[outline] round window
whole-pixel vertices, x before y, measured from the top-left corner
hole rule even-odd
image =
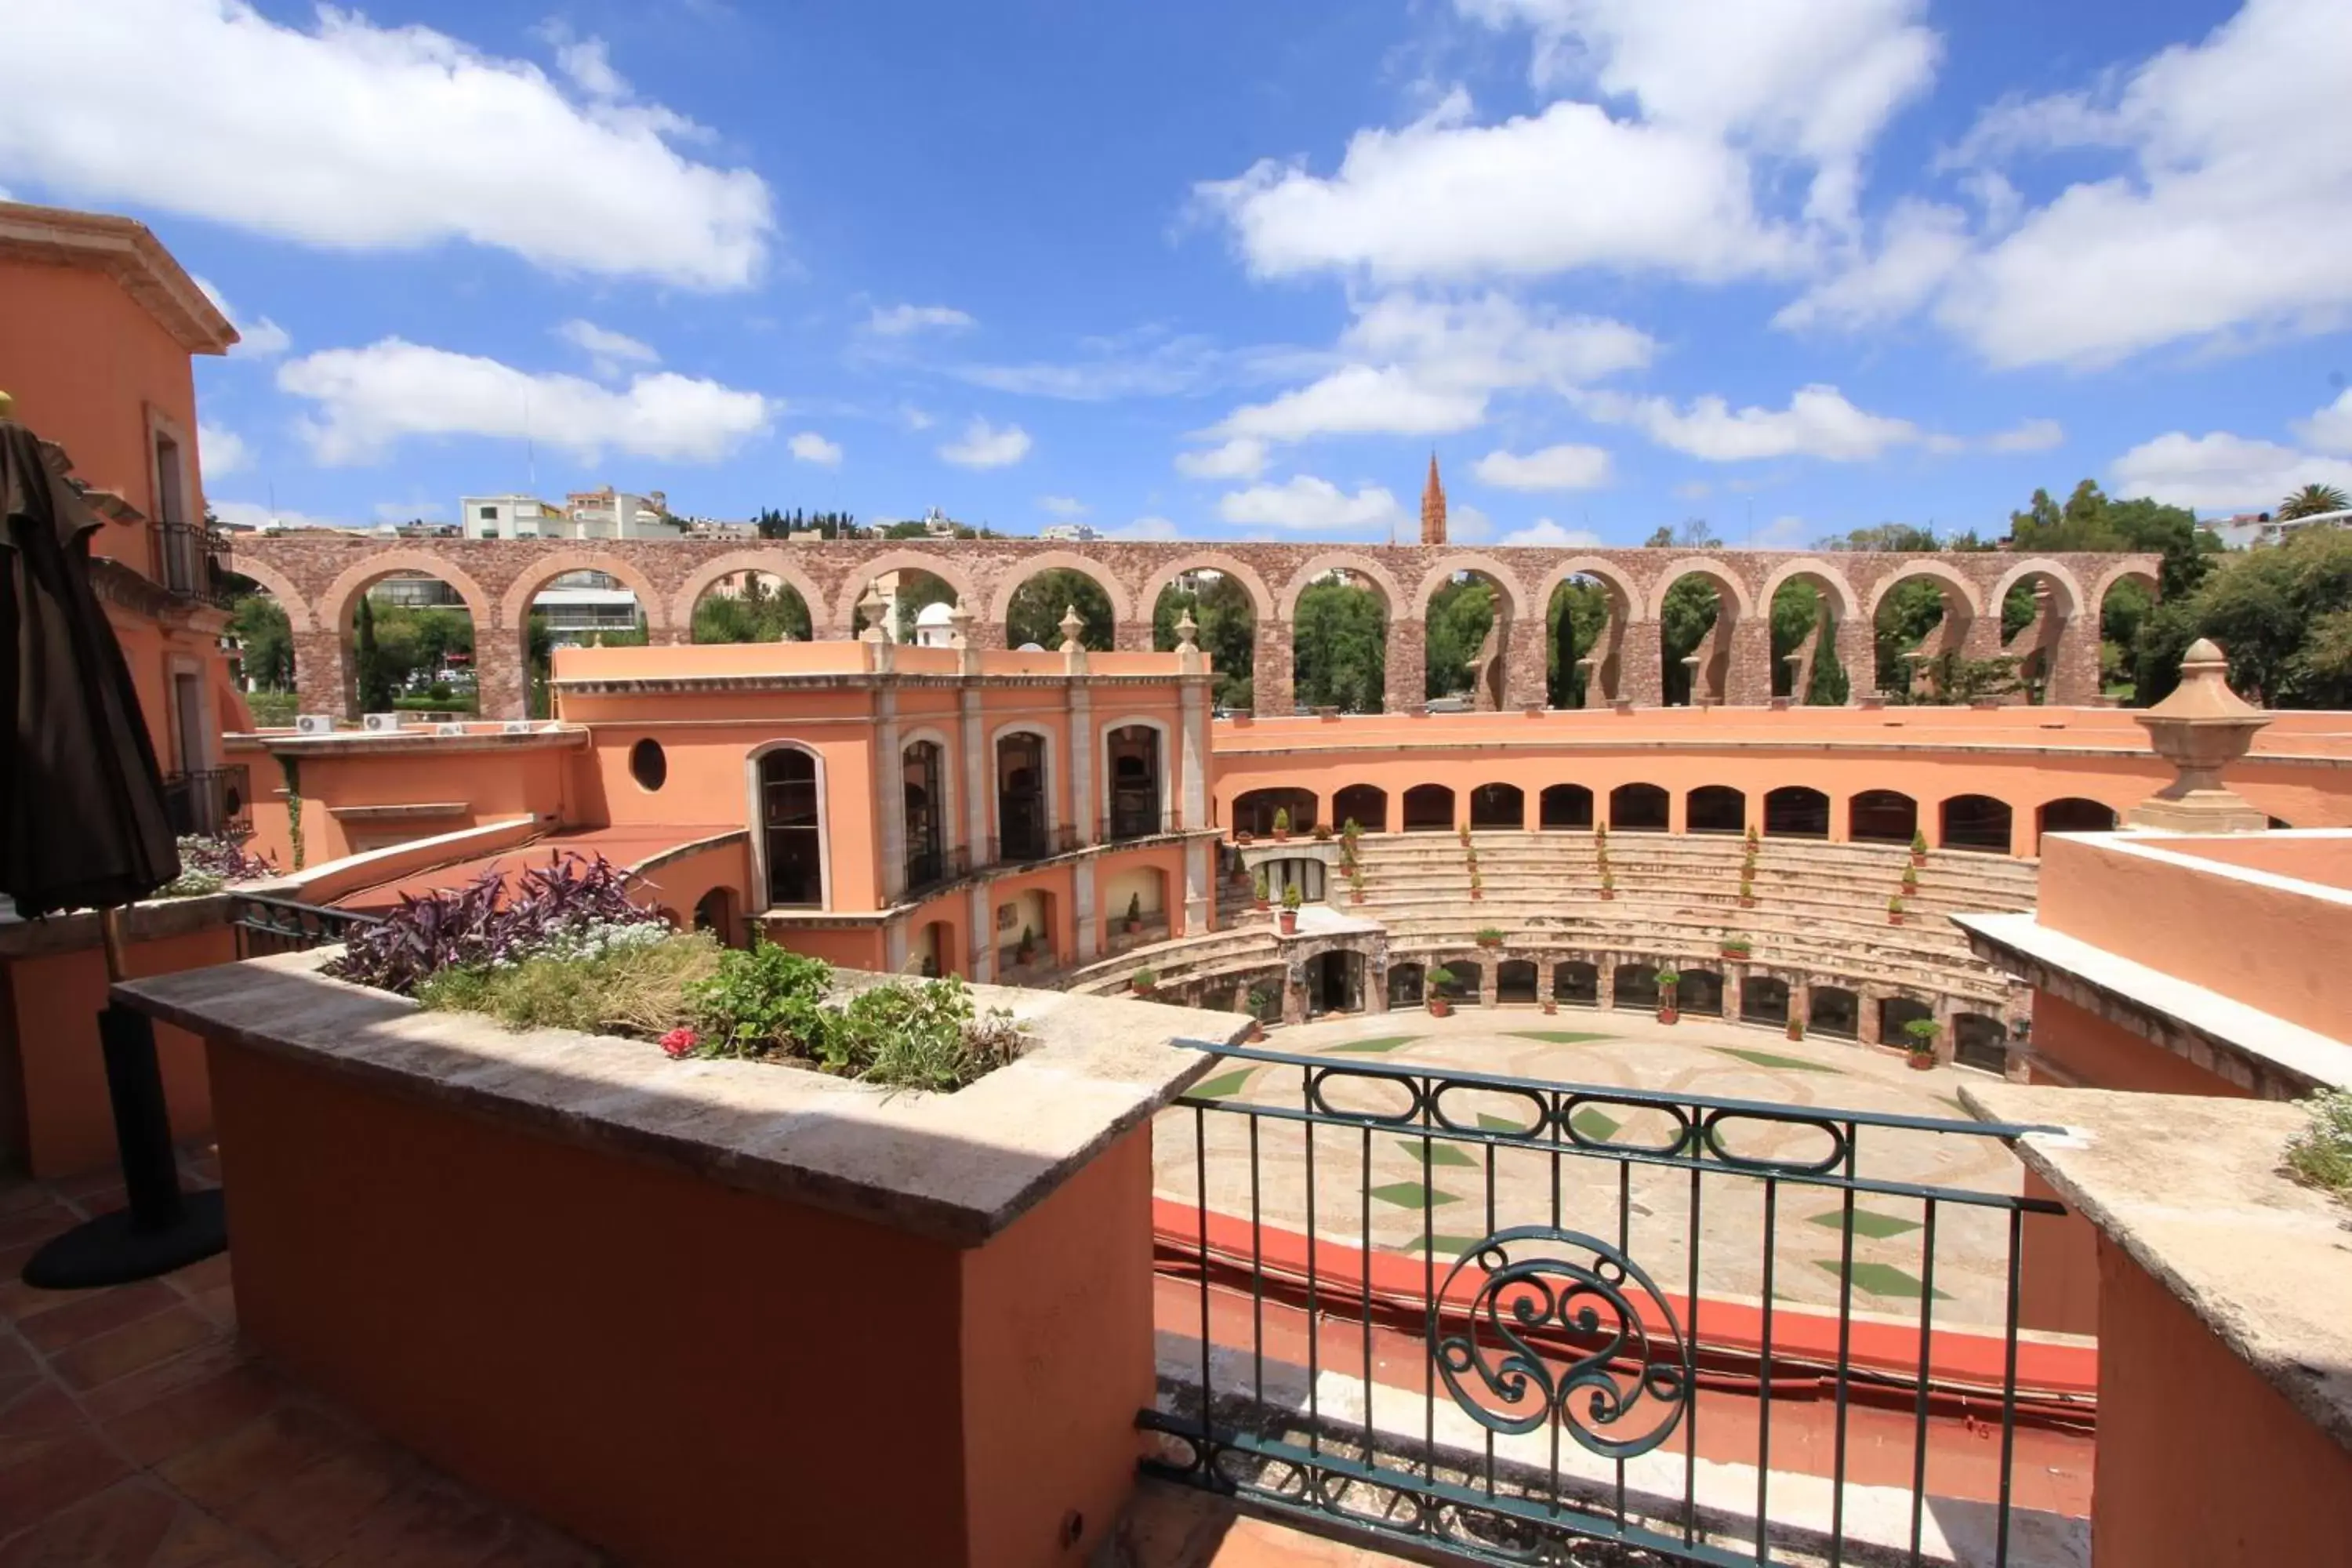
[[[631,749],[629,762],[631,774],[638,785],[648,792],[656,792],[662,788],[667,780],[667,760],[665,751],[658,742],[648,737],[636,742]]]

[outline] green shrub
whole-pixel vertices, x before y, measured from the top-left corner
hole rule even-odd
[[[2287,1167],[2301,1180],[2345,1198],[2352,1198],[2352,1089],[2322,1090],[2301,1103],[2311,1121],[2290,1139],[2285,1151]]]
[[[1287,834],[1291,827],[1291,818],[1286,807],[1277,808],[1273,820],[1273,831],[1278,834]]]
[[[1482,945],[1498,946],[1504,942],[1506,933],[1499,928],[1489,926],[1479,929],[1475,933],[1475,941]]]
[[[1300,908],[1303,901],[1303,898],[1299,887],[1294,883],[1285,889],[1282,898],[1282,905],[1286,910],[1295,911]]]
[[[1155,970],[1147,966],[1138,969],[1131,977],[1130,984],[1132,989],[1137,992],[1149,992],[1154,987],[1158,977]]]
[[[254,723],[260,728],[283,728],[291,726],[298,712],[299,696],[293,691],[255,691],[246,694],[245,700]]]
[[[415,997],[426,1009],[483,1012],[511,1028],[551,1027],[651,1038],[687,1022],[689,1012],[688,990],[716,971],[723,951],[709,932],[671,936],[658,942],[615,945],[586,957],[541,956],[495,967],[451,966],[436,970],[417,982]]]
[[[1906,1022],[1902,1028],[1912,1043],[1910,1048],[1916,1052],[1931,1051],[1941,1028],[1934,1020],[1927,1018],[1915,1018]]]
[[[1915,854],[1925,854],[1927,850],[1928,845],[1923,831],[1916,827],[1910,842],[1910,851]]]

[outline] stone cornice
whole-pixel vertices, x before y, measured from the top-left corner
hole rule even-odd
[[[90,268],[112,278],[190,353],[222,354],[240,339],[236,330],[145,225],[116,216],[0,201],[0,258]]]

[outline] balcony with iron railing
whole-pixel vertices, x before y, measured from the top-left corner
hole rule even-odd
[[[225,606],[228,597],[215,559],[228,549],[225,537],[216,531],[202,523],[163,521],[155,523],[159,584],[173,597]]]
[[[245,763],[166,774],[164,781],[164,800],[167,817],[175,834],[215,837],[249,832],[252,828],[250,771]]]

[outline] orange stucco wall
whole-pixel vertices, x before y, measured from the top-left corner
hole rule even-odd
[[[715,889],[728,889],[733,919],[729,929],[719,932],[722,940],[733,944],[744,939],[740,920],[745,910],[750,869],[747,846],[740,839],[677,857],[652,869],[637,884],[639,900],[674,912],[682,929],[693,927],[697,905]]]
[[[2058,1068],[2064,1081],[2095,1089],[2222,1097],[2245,1097],[2249,1091],[2156,1045],[2144,1037],[2039,988],[2034,994],[2032,1046],[2033,1056]],[[2036,1081],[2059,1081],[2046,1071]]]
[[[2280,838],[2258,833],[2222,837],[2188,837],[2166,840],[2163,847],[2171,852],[2342,889],[2352,889],[2352,836],[2329,838],[2307,837]]]
[[[2099,1247],[2101,1369],[2093,1519],[2094,1568],[2216,1568],[2220,1565],[2340,1563],[2352,1559],[2352,1454],[2331,1439],[2231,1352],[2178,1300],[2111,1241]]]
[[[2039,921],[2047,927],[2332,1037],[2352,1039],[2352,1000],[2336,973],[2344,952],[2352,952],[2352,897],[2331,888],[2303,893],[2232,873],[2219,862],[2164,852],[2164,841],[2152,841],[2144,854],[2091,838],[2053,841],[2045,855],[2039,891]]]
[[[243,1332],[268,1353],[441,1466],[647,1568],[777,1563],[1076,1563],[1110,1523],[1133,1471],[1132,1417],[1151,1389],[1148,1132],[1137,1132],[976,1253],[357,1087],[310,1067],[216,1043],[211,1047],[225,1180],[239,1195],[232,1264]],[[1086,1541],[1065,1553],[1056,1531],[1072,1509],[1087,1515]]]
[[[5,1094],[6,1164],[46,1179],[106,1168],[118,1155],[96,1019],[106,1002],[107,978],[102,951],[94,945],[77,952],[0,961],[0,1094]],[[213,1129],[211,1100],[201,1042],[173,1026],[159,1024],[154,1033],[175,1140],[202,1138]],[[129,945],[125,965],[131,977],[167,973],[228,962],[236,958],[234,933],[226,926]]]
[[[349,752],[299,752],[306,867],[314,867],[352,855],[527,814],[551,825],[583,820],[569,796],[572,752],[543,745],[469,751]],[[293,870],[283,767],[278,758],[260,745],[242,745],[229,758],[249,765],[256,804],[254,849],[268,853],[282,871]],[[429,805],[445,803],[454,808],[446,815],[390,819],[340,818],[334,808]]]

